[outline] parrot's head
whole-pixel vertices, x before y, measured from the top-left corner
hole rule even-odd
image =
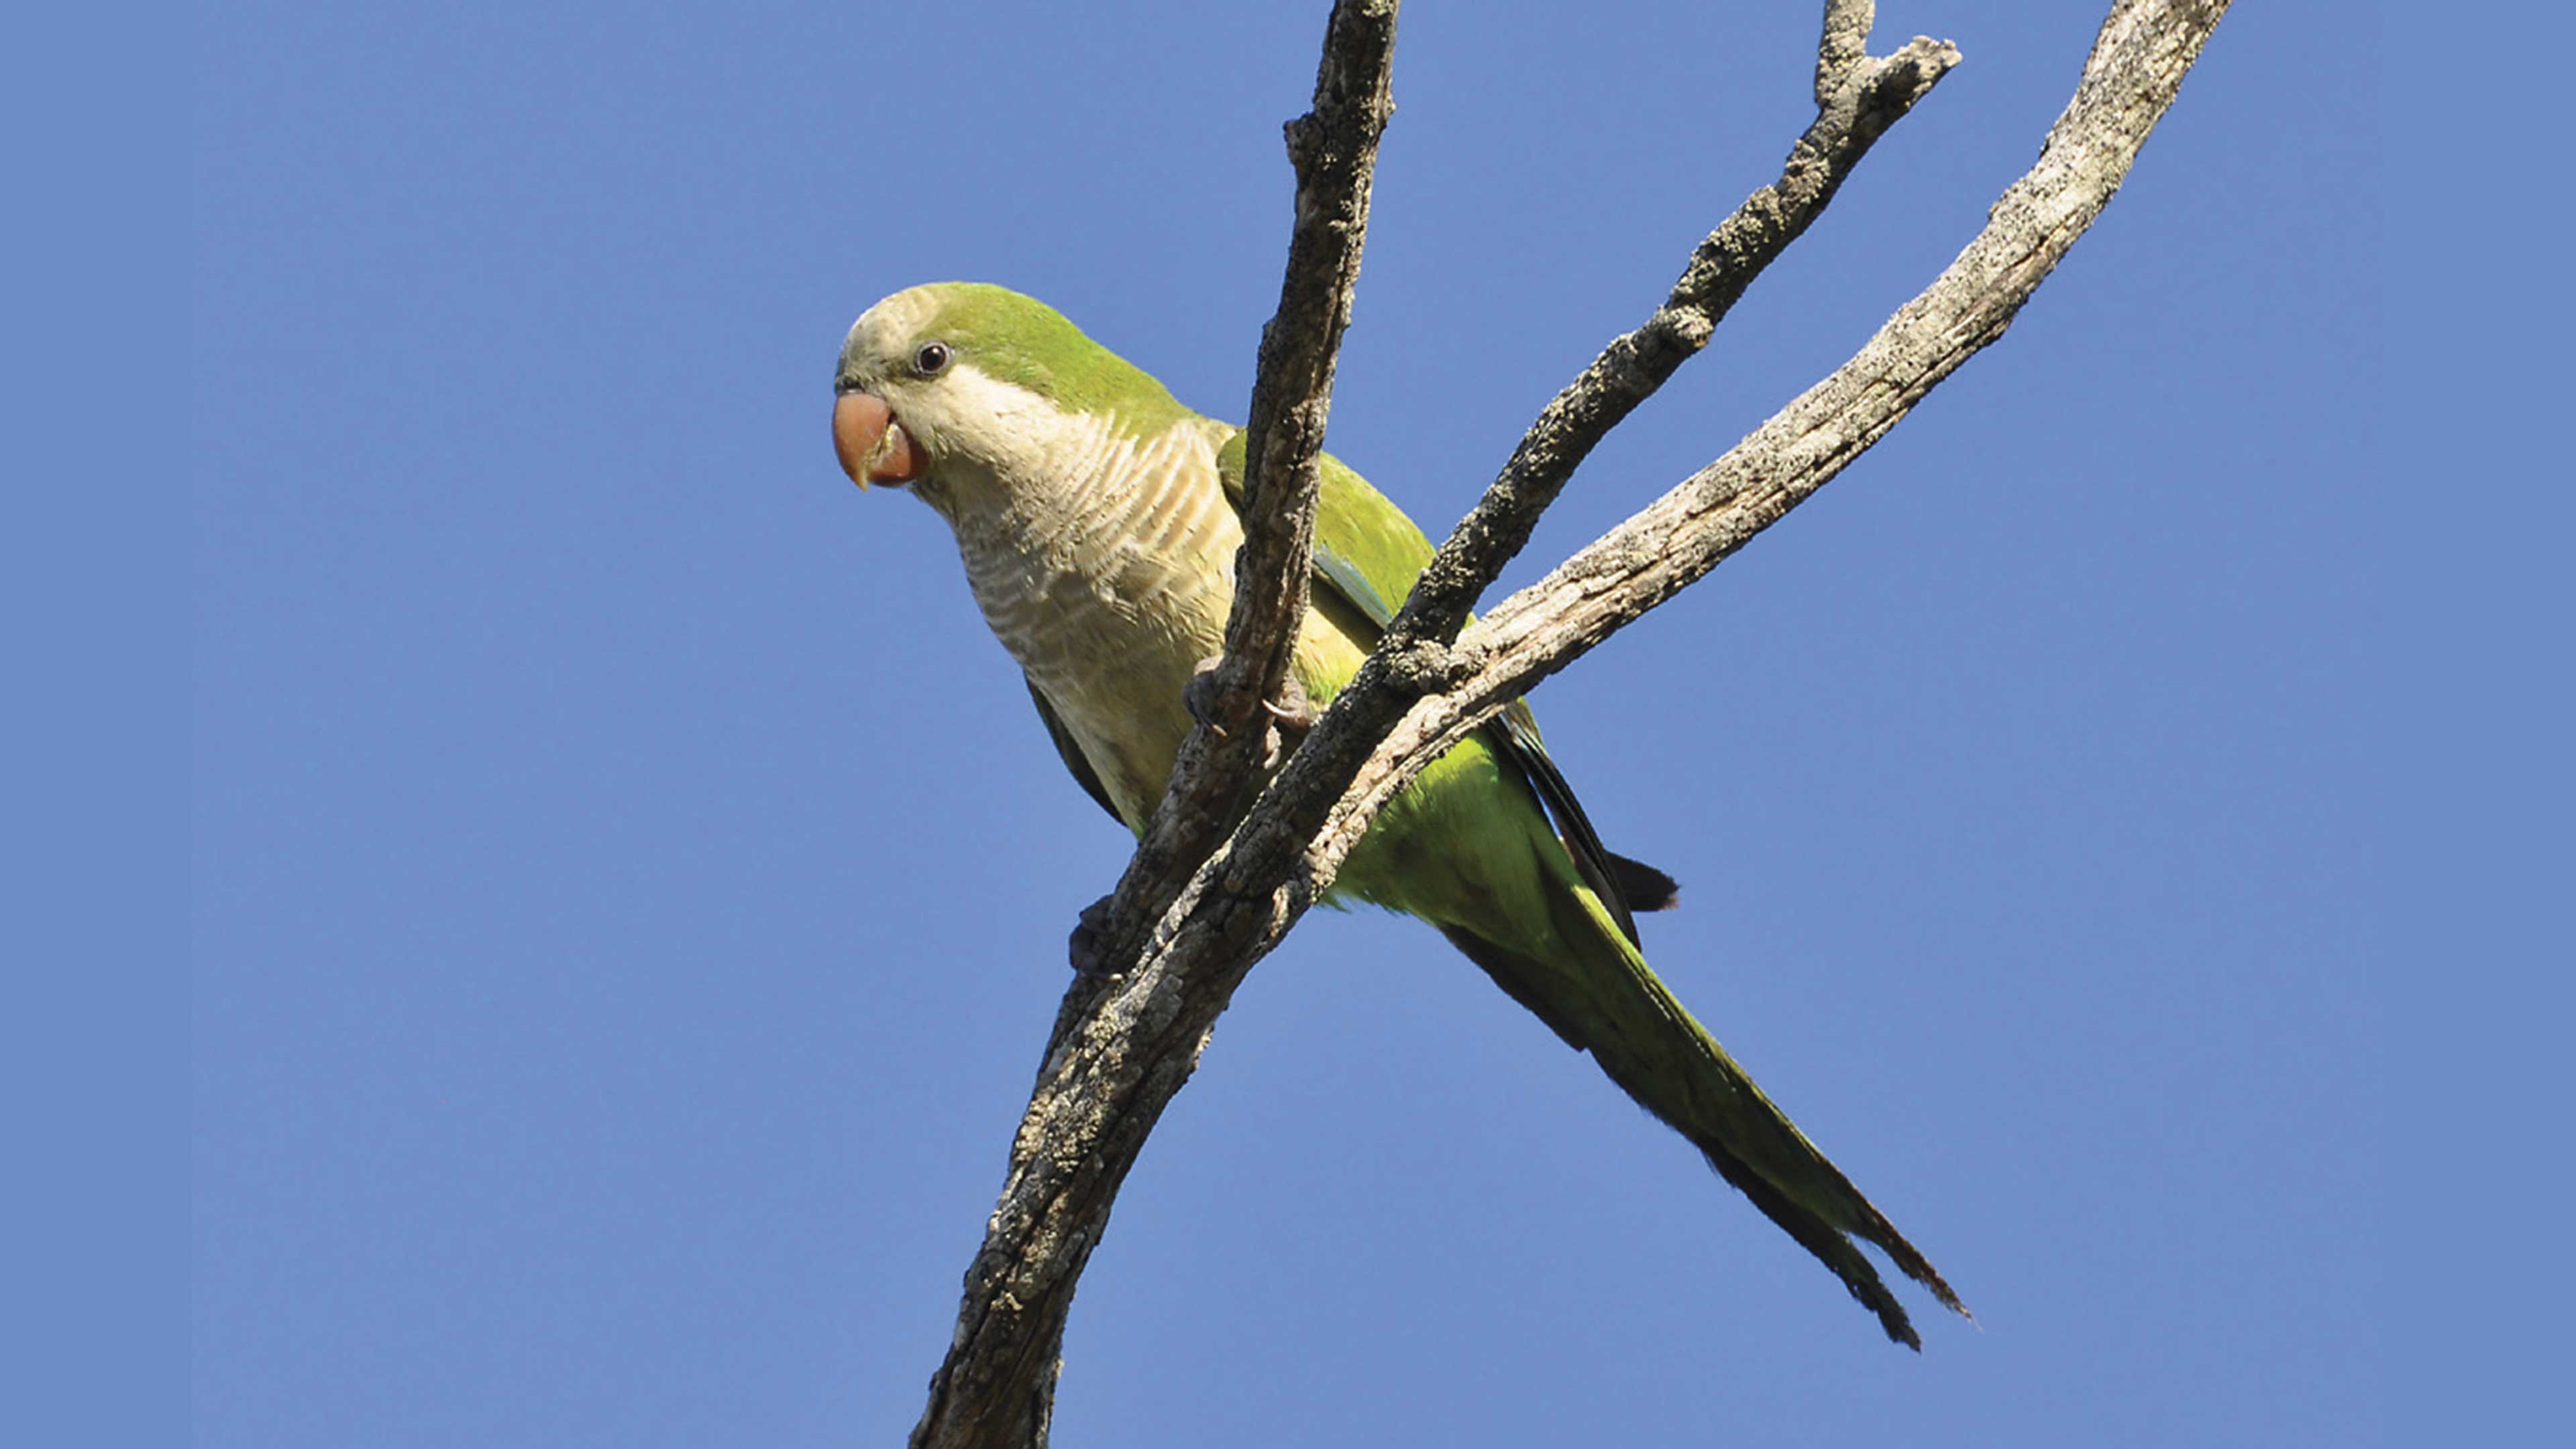
[[[836,370],[833,433],[838,460],[855,483],[918,484],[924,497],[947,512],[941,497],[968,476],[996,481],[1006,492],[1028,469],[1041,468],[1069,427],[1148,438],[1190,415],[1155,379],[1093,342],[1055,310],[1029,297],[988,284],[936,283],[895,293],[866,310],[849,332]]]

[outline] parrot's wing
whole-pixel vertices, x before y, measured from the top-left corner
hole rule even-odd
[[[1349,468],[1327,453],[1319,458],[1320,480],[1313,560],[1314,581],[1366,619],[1375,631],[1382,631],[1434,553],[1429,541],[1402,511]],[[1516,700],[1482,731],[1500,755],[1514,765],[1544,805],[1576,867],[1633,945],[1639,938],[1630,912],[1667,909],[1677,900],[1677,884],[1661,870],[1607,851],[1570,787],[1547,754],[1527,701]],[[1247,436],[1239,429],[1220,450],[1218,461],[1223,490],[1239,511],[1243,500]]]
[[[1088,761],[1076,740],[1032,681],[1027,681],[1030,694],[1047,732],[1067,767],[1081,786],[1113,819],[1125,824],[1099,777]]]
[[[1544,749],[1526,700],[1516,700],[1487,727],[1509,758],[1519,765],[1548,809],[1568,850],[1634,945],[1638,938],[1628,913],[1668,910],[1678,903],[1678,883],[1658,868],[1606,849],[1567,782]],[[1602,878],[1606,876],[1613,889],[1603,889]]]

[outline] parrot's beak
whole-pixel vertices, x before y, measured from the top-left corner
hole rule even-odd
[[[833,412],[833,436],[837,457],[845,472],[863,488],[872,482],[899,484],[911,482],[921,473],[922,462],[911,440],[882,399],[864,389],[840,391]]]

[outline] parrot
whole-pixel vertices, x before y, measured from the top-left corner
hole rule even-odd
[[[983,618],[1021,670],[1045,731],[1079,785],[1120,824],[1142,833],[1193,721],[1188,687],[1222,652],[1247,465],[1245,431],[1190,410],[1155,378],[1098,344],[1047,304],[997,285],[947,281],[900,290],[869,307],[850,328],[837,362],[832,432],[838,461],[853,482],[907,488],[949,524]],[[1769,1098],[1647,965],[1634,917],[1675,903],[1672,877],[1607,850],[1547,752],[1525,699],[1449,750],[1392,800],[1349,854],[1331,895],[1420,917],[1627,1095],[1701,1151],[1715,1172],[1835,1274],[1895,1342],[1920,1350],[1920,1335],[1859,1241],[1870,1243],[1955,1313],[1968,1310],[1926,1259]],[[1292,649],[1295,690],[1319,707],[1351,678],[1433,554],[1427,538],[1399,508],[1329,453],[1322,456],[1309,607]]]

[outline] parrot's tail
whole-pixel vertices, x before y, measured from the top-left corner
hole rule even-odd
[[[1936,1270],[1770,1100],[1662,983],[1589,887],[1566,871],[1547,894],[1556,936],[1581,960],[1542,960],[1456,926],[1442,931],[1504,989],[1577,1049],[1590,1051],[1608,1076],[1630,1096],[1701,1149],[1717,1172],[1837,1275],[1852,1295],[1877,1315],[1889,1338],[1920,1350],[1920,1340],[1906,1313],[1854,1238],[1874,1243],[1906,1274],[1965,1317],[1967,1310]]]

